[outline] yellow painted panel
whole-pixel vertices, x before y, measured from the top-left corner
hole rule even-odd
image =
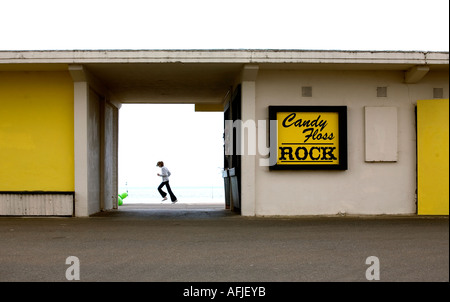
[[[278,128],[278,150],[277,165],[296,165],[313,164],[317,165],[326,164],[336,165],[339,164],[339,114],[336,112],[277,112]]]
[[[50,63],[52,64],[40,63],[36,64],[32,63],[20,64],[2,64],[4,63],[0,64],[0,71],[67,71],[68,69],[68,64]]]
[[[449,215],[449,99],[435,99],[433,100],[420,100],[417,104],[417,135],[418,179],[418,215]]]
[[[0,72],[0,191],[74,191],[74,157],[73,82],[69,73],[64,71],[46,72]]]

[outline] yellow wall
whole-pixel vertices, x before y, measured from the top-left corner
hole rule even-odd
[[[418,163],[418,215],[449,215],[449,99],[443,100],[420,100],[417,104],[417,131]]]
[[[74,191],[74,175],[73,82],[68,72],[21,72],[0,72],[0,191]]]

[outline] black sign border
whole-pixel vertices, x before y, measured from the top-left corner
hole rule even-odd
[[[307,164],[303,165],[289,164],[281,165],[277,164],[269,166],[269,170],[347,170],[348,168],[347,123],[347,106],[269,106],[269,120],[277,120],[277,113],[282,112],[334,112],[338,113],[339,141],[339,164],[319,164],[321,165]],[[271,137],[270,141],[277,141],[276,156],[278,159],[278,139],[274,140]],[[270,135],[273,131],[269,131]]]

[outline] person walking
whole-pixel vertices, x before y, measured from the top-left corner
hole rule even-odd
[[[156,174],[161,177],[162,177],[162,181],[160,185],[158,186],[158,190],[162,197],[163,197],[162,201],[164,201],[168,199],[167,197],[167,193],[162,190],[162,189],[165,185],[170,196],[171,200],[173,204],[177,202],[178,201],[176,197],[172,191],[170,186],[169,183],[169,178],[171,174],[171,173],[166,166],[165,168],[163,161],[157,161],[157,166],[161,168],[161,173]]]

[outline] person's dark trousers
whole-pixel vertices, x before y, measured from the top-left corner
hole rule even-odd
[[[169,181],[164,181],[166,182],[163,182],[159,185],[158,190],[163,198],[168,194],[161,189],[165,186],[167,186],[166,187],[171,199],[171,201],[173,201],[177,200],[176,196],[174,194],[171,189],[170,184],[169,186]]]

